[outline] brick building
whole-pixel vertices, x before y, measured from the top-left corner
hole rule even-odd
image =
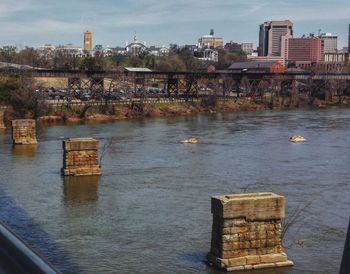
[[[215,49],[224,47],[224,42],[223,38],[215,37],[214,34],[214,30],[211,30],[210,34],[209,35],[205,35],[199,38],[198,43],[198,48],[202,49],[205,48],[213,48]]]
[[[84,31],[84,50],[87,51],[91,51],[92,49],[92,33],[90,31],[86,31],[85,33]]]
[[[285,38],[284,44],[284,48],[285,60],[289,61],[305,63],[317,63],[323,61],[323,44],[321,39],[317,37],[311,36],[310,37],[294,38]]]

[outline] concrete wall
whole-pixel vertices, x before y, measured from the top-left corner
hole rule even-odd
[[[63,149],[64,149],[62,174],[65,176],[72,176],[95,175],[100,175],[101,173],[98,158],[98,150],[99,144],[98,140],[91,138],[69,138],[63,142]]]
[[[281,220],[285,214],[285,204],[284,197],[273,193],[254,193],[252,194],[245,194],[229,195],[212,197],[212,207],[213,219],[211,249],[208,258],[209,262],[216,267],[229,271],[251,269],[272,268],[286,266],[292,266],[293,262],[289,261],[286,254],[283,252],[281,236]]]
[[[14,144],[35,144],[37,143],[36,134],[36,124],[35,120],[27,119],[22,119],[20,120],[13,120],[12,123],[12,139]]]

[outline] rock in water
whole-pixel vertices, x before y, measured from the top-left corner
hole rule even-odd
[[[198,143],[198,139],[195,137],[191,137],[191,138],[180,141],[181,143],[186,144],[194,144]]]
[[[299,135],[294,135],[288,139],[292,142],[305,142],[306,140],[303,136]]]

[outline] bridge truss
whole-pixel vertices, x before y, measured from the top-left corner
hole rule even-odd
[[[15,75],[22,74],[37,78],[62,78],[67,79],[65,89],[69,90],[73,97],[81,90],[87,90],[91,93],[92,97],[104,94],[110,94],[116,91],[124,91],[136,97],[140,97],[155,96],[147,92],[153,87],[163,91],[163,97],[186,98],[188,99],[201,96],[213,95],[227,97],[232,95],[239,96],[242,94],[254,94],[260,96],[264,93],[268,92],[278,95],[290,95],[294,93],[306,92],[312,95],[324,94],[328,91],[338,94],[345,94],[350,95],[350,73],[326,73],[314,74],[309,72],[287,73],[243,72],[220,71],[212,72],[167,72],[145,71],[98,71],[44,70],[40,69],[34,70],[22,70],[10,69],[6,70],[2,69],[0,75]]]

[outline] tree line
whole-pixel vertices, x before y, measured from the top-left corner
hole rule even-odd
[[[160,71],[205,71],[209,66],[213,66],[217,69],[227,69],[233,62],[244,61],[247,59],[246,54],[242,51],[233,51],[222,49],[218,49],[218,62],[207,61],[199,59],[200,54],[194,53],[187,47],[171,49],[169,55],[165,56],[154,56],[145,51],[136,56],[114,53],[107,56],[101,51],[97,51],[92,55],[86,54],[83,56],[74,55],[62,50],[56,50],[48,52],[43,52],[37,49],[30,47],[26,47],[20,50],[13,46],[5,46],[0,48],[0,62],[14,63],[16,64],[27,65],[38,68],[75,70],[79,69],[84,70],[108,70],[126,67],[143,67]]]

